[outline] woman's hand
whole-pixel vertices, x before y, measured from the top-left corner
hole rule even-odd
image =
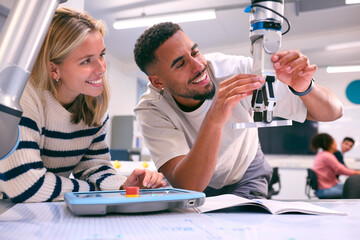
[[[131,186],[136,186],[140,188],[155,188],[164,187],[168,184],[163,180],[163,174],[156,171],[151,171],[144,169],[135,169],[128,177],[124,184],[123,185],[120,189],[124,189]]]

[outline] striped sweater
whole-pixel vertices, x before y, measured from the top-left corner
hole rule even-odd
[[[39,96],[38,92],[28,82],[21,99],[21,105],[23,109],[23,115],[19,123],[21,133],[19,146],[13,154],[0,162],[0,192],[14,202],[38,202],[63,200],[63,194],[67,192],[76,191],[107,190],[118,190],[127,178],[120,176],[112,166],[108,147],[105,141],[106,132],[109,124],[109,117],[105,115],[102,125],[98,127],[89,127],[82,121],[78,124],[71,123],[71,114],[47,91],[43,92],[43,96]]]

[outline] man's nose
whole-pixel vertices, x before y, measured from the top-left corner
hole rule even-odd
[[[201,72],[203,70],[204,66],[202,62],[198,59],[196,58],[192,58],[191,64],[192,68],[192,72],[195,73]]]

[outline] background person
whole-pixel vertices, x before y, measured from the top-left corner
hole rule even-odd
[[[340,163],[342,163],[345,167],[346,165],[343,158],[344,153],[345,153],[351,150],[353,147],[355,143],[354,139],[349,137],[345,137],[342,142],[340,146],[340,151],[336,151],[334,154]]]
[[[104,34],[104,25],[85,14],[66,8],[59,8],[56,12],[37,59],[21,100],[23,115],[20,122],[21,139],[17,150],[9,157],[0,162],[0,191],[14,202],[36,202],[62,200],[64,193],[73,191],[110,190],[116,190],[130,186],[136,186],[150,188],[165,186],[162,174],[142,169],[135,169],[128,178],[119,175],[112,165],[108,147],[105,141],[106,132],[108,128],[108,119],[107,110],[109,99],[108,83],[105,77],[106,70],[105,49],[103,38]],[[72,173],[75,178],[69,178]]]
[[[312,138],[310,144],[311,149],[316,152],[320,149],[323,151],[318,152],[314,161],[313,169],[317,175],[318,189],[315,193],[320,198],[342,198],[344,184],[339,182],[337,175],[345,175],[350,176],[360,174],[360,171],[355,170],[347,168],[337,160],[333,153],[337,150],[337,146],[336,142],[330,135],[325,133],[315,134]]]

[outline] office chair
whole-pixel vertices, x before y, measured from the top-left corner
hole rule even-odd
[[[306,184],[305,189],[305,193],[308,197],[310,200],[313,197],[317,197],[315,193],[315,195],[311,195],[311,190],[312,190],[316,191],[318,188],[317,178],[316,174],[313,170],[308,168],[307,171]]]
[[[346,199],[360,199],[360,175],[355,175],[347,178],[344,184],[343,193],[343,198]]]
[[[306,180],[305,193],[308,197],[310,200],[312,197],[316,197],[320,199],[339,199],[339,197],[321,196],[320,197],[316,194],[316,190],[318,189],[317,175],[316,174],[312,169],[307,169],[307,173],[308,173]],[[311,189],[314,190],[314,195],[311,195]]]
[[[279,194],[281,187],[280,176],[278,172],[278,167],[274,167],[273,170],[272,178],[271,179],[268,186],[268,192],[267,199],[271,199],[272,196],[275,195]],[[274,185],[277,184],[278,184],[278,186],[277,190],[274,189]]]

